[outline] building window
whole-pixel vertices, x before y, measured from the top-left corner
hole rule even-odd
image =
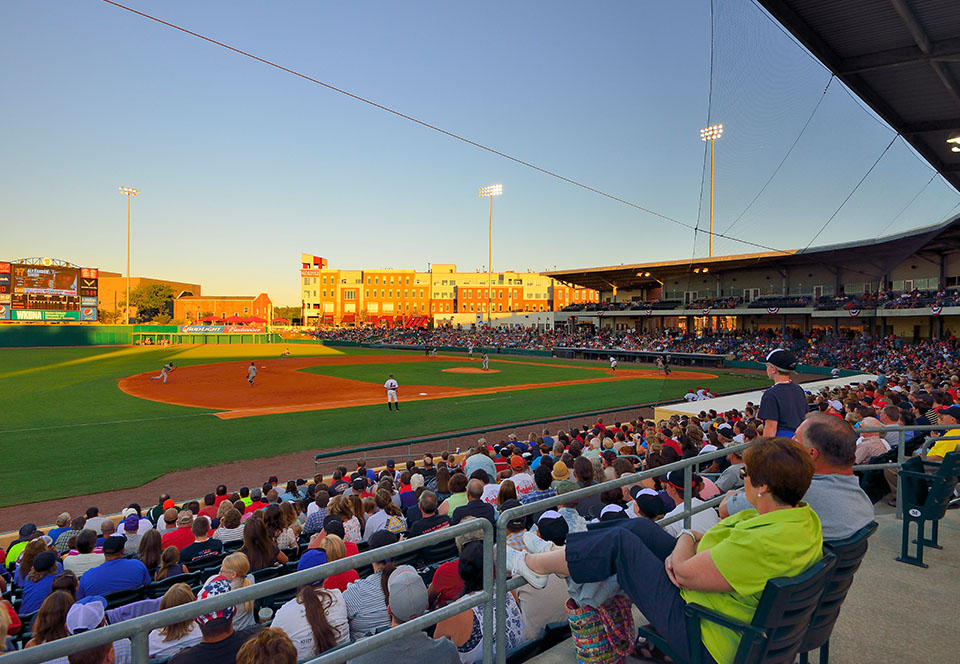
[[[310,278],[308,277],[304,277],[303,279],[304,285],[310,285]]]
[[[250,308],[246,307],[244,309],[244,314],[245,314],[249,313],[249,309]]]
[[[344,290],[343,295],[344,299],[349,300],[356,300],[356,290]]]
[[[408,290],[404,290],[404,298],[407,298],[408,296]]]
[[[369,277],[368,276],[366,281],[367,285],[370,285],[371,283],[371,278]]]

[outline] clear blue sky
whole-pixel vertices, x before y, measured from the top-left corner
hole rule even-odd
[[[270,293],[276,305],[298,305],[299,252],[324,255],[333,267],[426,268],[431,261],[478,269],[487,262],[487,203],[476,196],[478,186],[502,182],[505,194],[495,201],[494,269],[543,270],[678,258],[706,253],[706,239],[678,226],[527,168],[97,0],[7,0],[0,5],[3,158],[0,162],[0,259],[47,256],[121,272],[125,262],[125,201],[117,186],[134,186],[143,192],[133,203],[133,274],[198,282],[208,294]],[[829,81],[829,74],[746,0],[717,3],[712,110],[709,118],[711,15],[708,1],[642,2],[292,2],[137,0],[132,6],[686,223],[706,225],[708,199],[700,194],[706,154],[698,132],[707,123],[723,122],[727,130],[717,146],[716,227],[723,231],[744,211],[796,138]],[[834,82],[796,150],[730,234],[784,250],[804,246],[844,199],[894,135]],[[933,172],[898,140],[816,244],[875,236],[938,222],[960,202],[960,196],[938,178],[897,218]],[[758,250],[729,240],[716,241],[716,254]]]

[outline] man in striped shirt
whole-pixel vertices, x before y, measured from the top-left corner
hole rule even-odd
[[[355,641],[359,639],[373,634],[382,627],[390,627],[390,618],[387,608],[381,581],[385,565],[391,560],[371,563],[375,573],[367,578],[357,580],[349,585],[343,595],[347,610],[351,640]],[[369,540],[369,548],[374,549],[398,542],[398,536],[386,530],[381,530],[372,534]]]

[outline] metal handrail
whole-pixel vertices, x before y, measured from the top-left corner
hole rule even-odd
[[[353,569],[437,544],[477,530],[482,531],[484,551],[493,549],[493,526],[485,519],[477,519],[364,552],[321,565],[211,597],[43,644],[39,646],[3,655],[3,664],[36,664],[125,638],[132,640],[132,657],[134,664],[147,664],[149,659],[148,636],[152,629],[193,619],[200,615],[240,604],[304,585]],[[458,600],[399,626],[360,640],[310,660],[312,664],[328,664],[345,661],[375,649],[398,637],[421,629],[479,605],[484,605],[483,625],[486,635],[493,631],[493,557],[485,555],[483,563],[484,590],[476,595]],[[493,661],[492,641],[483,645],[484,661]]]

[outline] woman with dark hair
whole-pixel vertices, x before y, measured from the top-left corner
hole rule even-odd
[[[437,490],[433,493],[437,493],[437,500],[438,504],[449,498],[451,493],[450,488],[450,469],[445,465],[437,467]]]
[[[138,558],[146,567],[151,576],[160,565],[163,548],[162,545],[162,537],[157,530],[151,528],[142,535],[138,548]]]
[[[67,592],[75,599],[78,590],[79,582],[75,574],[71,571],[65,570],[55,578],[51,585],[51,594],[59,590]]]
[[[75,602],[74,598],[66,591],[59,590],[52,593],[45,598],[32,625],[33,636],[25,647],[27,648],[57,640],[69,636],[66,627],[66,617],[70,608]]]
[[[483,634],[483,605],[439,622],[435,628],[434,638],[448,637],[456,646],[462,663],[467,664],[482,661],[482,646],[485,638],[494,639],[495,634]],[[473,540],[465,543],[461,550],[458,565],[458,572],[464,584],[463,598],[483,592],[483,550],[482,541]],[[524,641],[524,623],[520,608],[513,591],[509,591],[506,597],[506,646],[507,652]],[[494,612],[501,611],[503,607],[495,607]]]
[[[284,514],[281,505],[273,503],[267,506],[263,511],[263,522],[268,534],[269,538],[276,544],[279,549],[286,549],[296,546],[296,534],[288,527],[287,522],[288,517]]]
[[[45,541],[41,538],[37,538],[27,543],[22,552],[16,566],[13,576],[13,580],[16,585],[22,586],[26,578],[33,566],[33,559],[39,553],[47,549]]]
[[[188,568],[180,562],[180,552],[176,547],[171,545],[165,548],[162,553],[159,566],[154,577],[155,581],[189,572]]]
[[[704,533],[684,529],[676,540],[648,519],[627,519],[605,523],[588,532],[570,534],[565,544],[546,553],[517,556],[514,569],[536,588],[545,587],[548,573],[566,576],[576,583],[596,582],[615,575],[619,584],[661,636],[686,660],[690,659],[686,622],[675,617],[682,614],[687,601],[697,603],[735,620],[750,624],[767,581],[772,578],[799,575],[822,557],[821,524],[815,512],[799,502],[810,485],[815,466],[807,450],[800,443],[788,438],[759,438],[744,451],[745,496],[754,508],[728,517]],[[702,652],[705,663],[733,661],[741,635],[713,623],[702,622]]]
[[[395,568],[392,558],[386,558],[372,563],[374,574],[351,584],[342,595],[346,606],[351,640],[358,640],[390,625],[390,619],[386,603],[388,578]],[[398,536],[388,531],[382,530],[373,534],[369,541],[369,549],[375,549],[398,542]]]
[[[594,475],[594,466],[590,459],[584,456],[579,456],[574,460],[573,467],[573,471],[574,477],[577,483],[581,488],[591,486],[595,484]],[[576,507],[577,512],[582,516],[587,519],[595,518],[599,516],[599,512],[603,505],[602,499],[600,495],[593,495],[579,501]]]
[[[45,598],[50,594],[53,581],[62,570],[56,551],[44,549],[32,557],[31,567],[23,580],[22,587],[22,600],[19,610],[20,614],[28,614],[39,610]],[[41,545],[45,546],[43,540],[39,540]],[[21,573],[25,570],[21,569]]]
[[[507,500],[518,500],[516,487],[513,481],[508,478],[500,483],[496,501],[496,507],[501,507]]]
[[[450,478],[448,487],[450,494],[442,503],[438,509],[438,514],[443,515],[452,515],[455,509],[467,503],[466,487],[469,480],[465,474],[458,472]]]
[[[301,661],[313,658],[338,645],[349,642],[350,634],[346,605],[340,590],[323,587],[323,580],[318,580],[312,584],[301,586],[296,597],[286,603],[278,609],[271,624],[272,628],[281,630],[289,636],[297,650],[297,660]],[[324,556],[309,556],[305,555],[298,571],[310,568],[328,561]]]
[[[286,484],[284,493],[279,497],[283,501],[293,501],[302,498],[302,496],[296,484],[296,481],[290,480]]]
[[[275,542],[269,537],[268,529],[263,520],[252,518],[245,523],[243,537],[243,545],[239,551],[246,555],[250,563],[250,570],[254,572],[279,564],[285,564],[288,560],[287,556],[281,552]]]

